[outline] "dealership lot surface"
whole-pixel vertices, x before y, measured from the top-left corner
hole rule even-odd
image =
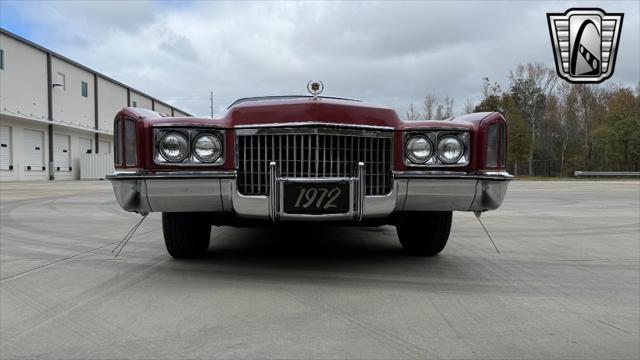
[[[502,253],[497,255],[472,214],[456,212],[449,246],[435,259],[403,256],[393,226],[374,229],[335,228],[263,229],[214,228],[208,257],[192,261],[173,261],[164,248],[159,214],[151,214],[118,258],[113,257],[110,250],[140,217],[120,211],[107,182],[0,183],[0,358],[212,358],[638,358],[640,354],[640,183],[632,181],[564,182],[513,182],[502,209],[482,216]]]

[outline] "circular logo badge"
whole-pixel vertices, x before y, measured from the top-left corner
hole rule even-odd
[[[319,94],[323,93],[324,87],[322,81],[309,81],[307,85],[307,89],[310,94],[315,98],[317,98]]]

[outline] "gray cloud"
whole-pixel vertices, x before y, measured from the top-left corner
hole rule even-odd
[[[454,97],[457,111],[461,111],[468,98],[479,100],[482,78],[487,76],[507,86],[507,73],[519,63],[539,61],[554,65],[545,13],[563,11],[572,6],[599,6],[610,12],[624,11],[625,18],[615,76],[610,81],[632,86],[640,82],[640,7],[637,2],[612,2],[574,3],[443,1],[409,2],[303,2],[299,3],[245,2],[232,3],[214,2],[174,3],[136,1],[132,2],[25,2],[20,15],[38,21],[37,38],[33,39],[87,65],[196,114],[208,115],[208,93],[214,90],[217,113],[236,98],[257,95],[304,93],[308,79],[322,79],[328,95],[355,97],[392,106],[402,115],[411,102],[419,106],[427,93],[434,93],[442,100],[446,94]]]

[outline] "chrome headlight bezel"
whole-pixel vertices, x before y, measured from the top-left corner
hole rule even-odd
[[[153,160],[156,165],[177,166],[216,166],[224,164],[225,158],[225,130],[221,129],[216,129],[197,127],[161,127],[153,127]],[[160,143],[163,137],[171,133],[178,133],[186,138],[188,142],[188,155],[179,161],[172,161],[168,160],[161,154]],[[194,149],[195,141],[202,135],[212,135],[216,137],[220,143],[221,147],[220,154],[216,160],[207,162],[196,156]]]
[[[423,129],[413,129],[405,132],[403,138],[403,162],[406,167],[429,167],[438,168],[461,167],[468,166],[470,159],[470,131],[466,129],[440,129],[427,128]],[[415,136],[423,136],[429,139],[433,148],[431,157],[425,163],[416,163],[411,161],[406,153],[408,141]],[[449,163],[442,160],[438,152],[438,146],[440,139],[453,136],[462,142],[464,148],[461,157],[454,162]]]

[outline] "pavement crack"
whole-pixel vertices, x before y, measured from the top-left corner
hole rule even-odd
[[[601,323],[609,326],[623,332],[627,334],[631,334],[631,333],[625,330],[615,326],[611,324],[601,320],[597,320]]]
[[[77,253],[73,255],[58,259],[42,265],[5,277],[0,279],[0,282],[7,280],[26,274],[66,261],[104,248],[115,244],[121,242],[118,240],[88,250]],[[158,229],[154,229],[138,234],[137,238],[147,234],[155,231]]]
[[[0,279],[0,282],[22,275],[38,270],[45,268],[64,261],[86,254],[115,244],[120,241],[115,241],[110,243],[88,250],[66,257],[44,264],[31,269],[26,270],[6,277]]]

